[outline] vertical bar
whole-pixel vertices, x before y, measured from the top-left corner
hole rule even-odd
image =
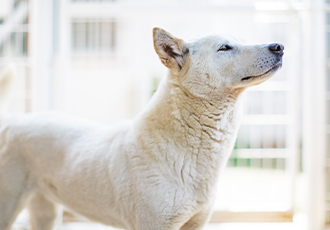
[[[53,0],[31,0],[29,3],[29,26],[30,30],[29,39],[29,55],[32,61],[31,71],[32,91],[33,93],[32,110],[41,110],[50,109],[52,106],[52,73],[53,49]]]
[[[114,52],[117,44],[116,43],[116,36],[117,32],[116,29],[117,31],[116,25],[116,21],[114,20],[110,22],[111,26],[111,31],[110,29],[111,35],[111,51]]]
[[[27,111],[35,111],[37,107],[37,97],[38,99],[37,90],[37,78],[36,80],[37,72],[37,62],[36,62],[38,50],[39,49],[38,42],[38,27],[37,23],[39,19],[38,16],[38,0],[29,0],[28,4],[28,19],[29,23],[28,46],[28,54],[30,61],[30,66],[28,74],[27,73],[29,85],[27,87],[29,88],[29,92],[28,99],[29,97],[29,102],[27,106]]]
[[[100,37],[99,38],[100,29],[99,31],[100,24],[100,20],[99,18],[95,20],[94,25],[94,32],[93,30],[94,38],[94,52],[98,54],[99,56],[101,49],[99,47],[100,45],[99,41]]]
[[[85,32],[86,22],[84,22],[78,21],[77,23],[76,21],[77,27],[77,36],[76,34],[77,40],[77,47],[75,51],[79,53],[79,52],[86,51],[86,39]]]
[[[326,100],[325,90],[325,21],[324,0],[305,0],[308,8],[303,14],[303,35],[304,41],[301,47],[303,50],[303,74],[302,78],[303,82],[303,101],[302,105],[303,115],[303,140],[304,146],[303,151],[304,159],[304,165],[308,180],[308,197],[307,201],[308,213],[308,230],[323,229],[325,221],[325,172],[325,135],[326,131],[325,118],[325,98]]]
[[[60,94],[58,91],[57,95],[59,98],[59,110],[69,113],[70,111],[71,100],[70,91],[71,80],[70,76],[71,60],[71,38],[70,34],[71,30],[71,19],[68,11],[69,7],[69,0],[60,0],[59,7],[59,48],[58,57],[60,74],[59,75],[59,84],[61,87]]]
[[[297,14],[290,14],[290,22],[288,32],[289,37],[288,41],[292,50],[287,51],[290,65],[288,69],[288,77],[287,81],[290,89],[287,93],[288,102],[287,105],[287,112],[289,115],[289,124],[286,131],[287,134],[286,139],[286,147],[289,151],[287,152],[291,155],[287,159],[287,163],[286,165],[287,171],[290,175],[291,187],[291,208],[293,211],[296,203],[295,199],[297,190],[296,189],[296,179],[299,172],[300,166],[300,132],[301,134],[300,126],[301,122],[300,117],[301,112],[300,111],[300,92],[301,82],[299,69],[300,65],[300,59],[294,58],[301,55],[300,49],[301,45],[298,39],[300,36],[299,18]]]

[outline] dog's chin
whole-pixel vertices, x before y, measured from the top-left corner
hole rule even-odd
[[[279,62],[271,68],[265,72],[260,74],[251,76],[243,77],[241,80],[242,83],[253,83],[259,84],[273,76],[277,70],[278,71],[282,66],[282,62]]]

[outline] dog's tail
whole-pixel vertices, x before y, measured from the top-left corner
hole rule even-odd
[[[10,64],[2,69],[0,69],[0,110],[3,109],[8,109],[9,105],[10,105],[12,97],[13,86],[14,78],[16,74],[16,67],[14,64]]]

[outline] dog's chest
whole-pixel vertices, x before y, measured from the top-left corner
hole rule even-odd
[[[230,110],[228,109],[221,113],[210,112],[202,115],[198,115],[185,110],[181,111],[181,114],[174,121],[176,129],[175,133],[180,134],[175,136],[173,147],[178,150],[173,159],[174,170],[179,174],[183,183],[199,197],[207,200],[214,195],[215,190],[220,170],[224,167],[229,157],[236,137],[240,114],[233,108]]]
[[[191,114],[184,120],[175,120],[177,129],[181,129],[175,133],[180,133],[180,135],[173,135],[173,138],[166,142],[167,146],[164,155],[168,165],[168,170],[173,170],[173,178],[176,180],[177,184],[181,184],[188,194],[192,194],[200,199],[206,201],[213,196],[220,169],[224,166],[230,154],[230,150],[235,139],[236,133],[236,126],[232,119],[227,116],[219,116],[212,118],[205,116],[200,116],[198,119],[195,115]]]

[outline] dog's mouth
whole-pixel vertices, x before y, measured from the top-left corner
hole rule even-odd
[[[240,80],[244,81],[247,81],[251,79],[259,78],[268,74],[276,71],[282,67],[282,62],[280,62],[278,63],[270,69],[263,73],[258,75],[250,76],[245,77]]]

